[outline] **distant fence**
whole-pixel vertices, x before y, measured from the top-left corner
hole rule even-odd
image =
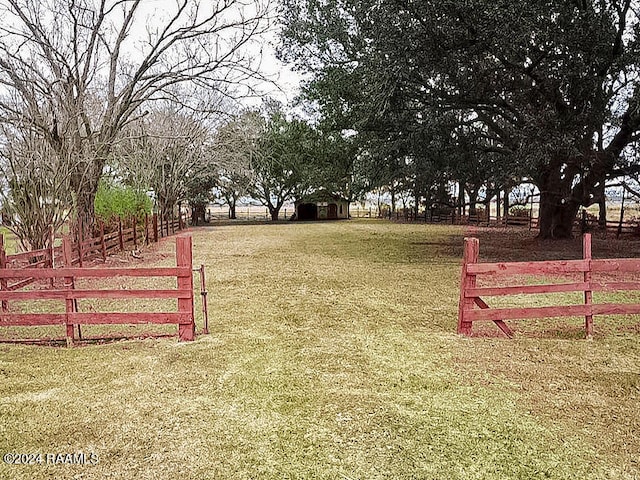
[[[356,206],[355,209],[352,205],[349,209],[349,213],[352,218],[374,218],[378,217],[378,210],[371,207],[364,207]]]
[[[240,206],[236,208],[236,221],[271,221],[271,215],[269,212],[268,208],[246,207]],[[218,222],[231,220],[230,215],[230,210],[227,208],[212,208],[208,207],[205,213],[205,222]],[[282,220],[289,220],[295,212],[295,208],[289,207],[280,209],[279,218]]]
[[[640,290],[640,281],[611,281],[607,279],[595,282],[592,274],[640,273],[640,259],[592,259],[590,234],[584,234],[583,239],[583,260],[544,261],[499,263],[478,263],[479,243],[478,238],[465,238],[458,316],[458,334],[471,335],[473,323],[480,321],[493,321],[509,338],[514,334],[504,320],[561,317],[584,316],[586,337],[590,338],[593,333],[593,316],[612,314],[640,314],[640,304],[620,303],[593,303],[593,292],[612,292]],[[484,298],[495,297],[556,293],[562,292],[583,292],[583,303],[576,305],[504,308],[491,308]],[[506,276],[529,275],[536,276],[541,280],[546,280],[544,275],[563,275],[580,274],[580,280],[567,283],[550,283],[530,285],[515,285],[492,287],[477,287],[477,276]]]
[[[454,211],[447,211],[427,210],[416,213],[413,209],[399,209],[392,212],[389,210],[384,211],[381,218],[404,222],[431,223],[446,223],[454,225],[503,226],[501,227],[514,226],[521,226],[530,227],[533,220],[530,216],[516,215],[509,215],[498,217],[493,216],[488,218],[485,214],[465,215],[459,215]],[[351,213],[355,218],[364,217],[379,216],[377,212],[364,209],[362,216],[359,209],[354,210],[352,208]]]
[[[467,215],[458,215],[455,211],[447,212],[427,210],[416,213],[413,209],[399,209],[393,212],[388,210],[383,213],[382,218],[403,222],[432,223],[442,223],[456,225],[473,225],[481,227],[505,227],[516,226],[525,227],[536,231],[539,227],[539,218],[528,215],[508,215],[487,217],[487,214]],[[580,234],[590,231],[601,231],[618,236],[623,235],[633,235],[640,236],[640,220],[634,220],[621,222],[608,220],[605,225],[600,225],[596,217],[584,215],[575,218],[573,225],[573,233]],[[360,210],[352,210],[352,216],[357,218],[364,217],[378,216],[378,212],[369,209]]]
[[[0,320],[0,327],[62,325],[66,327],[67,344],[71,346],[75,340],[75,325],[154,324],[178,324],[179,340],[188,341],[193,340],[195,336],[194,303],[194,291],[192,273],[192,242],[190,236],[178,236],[176,240],[176,267],[148,268],[40,268],[36,269],[18,268],[0,268],[0,299],[1,303]],[[91,298],[116,300],[135,299],[177,299],[177,311],[169,312],[78,312],[77,300]],[[177,281],[177,289],[76,289],[76,280],[80,278],[109,279],[116,277],[175,277]],[[40,301],[42,300],[56,300],[64,302],[65,309],[64,313],[19,313],[11,311],[11,302],[20,301]],[[28,280],[38,279],[47,280],[54,286],[56,280],[63,280],[63,289],[29,290],[17,291],[7,288],[10,282],[15,280],[14,286]],[[71,265],[73,252],[71,241],[65,236],[62,247],[62,255],[65,265]],[[0,250],[0,255],[4,255],[4,250]]]
[[[605,225],[599,225],[598,219],[591,218],[576,218],[573,224],[573,233],[580,234],[589,231],[601,231],[618,236],[623,235],[631,235],[640,236],[640,223],[638,220],[626,221],[613,221],[607,220]],[[535,230],[539,229],[539,218],[531,218],[530,229]]]

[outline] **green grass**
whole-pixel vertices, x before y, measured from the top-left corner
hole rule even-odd
[[[0,233],[4,238],[4,244],[5,250],[7,254],[13,254],[17,253],[17,247],[18,241],[14,234],[10,230],[3,226],[0,226]]]
[[[239,479],[630,479],[640,478],[639,452],[640,336],[614,330],[591,341],[519,336],[514,340],[457,337],[455,330],[463,230],[453,227],[397,225],[374,220],[330,223],[227,226],[194,231],[194,263],[207,265],[211,334],[190,343],[178,343],[175,338],[134,340],[70,348],[0,344],[0,452],[92,452],[98,455],[98,465],[0,465],[0,478]],[[165,264],[171,263],[172,242],[160,243]]]

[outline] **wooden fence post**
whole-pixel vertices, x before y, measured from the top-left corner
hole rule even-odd
[[[106,262],[107,255],[106,252],[106,246],[104,236],[104,222],[100,221],[100,233],[101,251],[103,262]]]
[[[48,261],[49,259],[48,266],[50,268],[55,268],[55,249],[54,245],[55,241],[55,231],[53,225],[49,225],[49,244],[47,249],[48,251]],[[50,287],[53,288],[54,286],[54,277],[50,277]]]
[[[592,268],[591,264],[592,256],[591,234],[586,232],[583,236],[583,258],[588,261],[588,268],[584,273],[584,282],[588,285],[584,292],[584,300],[585,304],[588,308],[588,312],[585,316],[585,324],[586,338],[588,339],[592,338],[593,332],[592,296]]]
[[[469,264],[477,263],[479,254],[479,240],[476,238],[464,238],[464,251],[460,287],[459,309],[458,316],[458,326],[457,333],[463,335],[470,336],[472,332],[472,322],[465,319],[465,312],[472,309],[475,303],[473,298],[467,298],[465,295],[467,289],[475,288],[476,284],[476,274],[468,274],[467,268]]]
[[[6,269],[6,252],[4,246],[4,235],[0,233],[0,269]],[[7,290],[7,279],[3,277],[0,281],[0,290],[5,291]],[[1,303],[2,312],[8,312],[8,303],[5,299]]]
[[[149,220],[148,215],[149,214],[145,213],[145,226],[144,231],[145,245],[149,246],[148,245],[150,244],[149,235]]]
[[[122,224],[122,220],[120,217],[119,219],[119,246],[121,251],[124,251],[123,230]]]
[[[75,303],[73,299],[66,299],[65,303],[67,318],[65,323],[66,327],[66,332],[67,346],[72,346],[74,341],[74,325],[69,318],[69,314],[75,312]],[[66,268],[72,268],[72,248],[71,241],[68,235],[64,235],[62,246],[64,264]],[[73,277],[64,277],[64,288],[71,290],[74,288],[74,281]]]
[[[157,243],[158,241],[158,215],[159,214],[155,213],[153,215],[153,224],[154,242]]]
[[[178,267],[186,267],[189,272],[177,277],[177,288],[183,290],[189,290],[191,293],[190,298],[182,298],[178,299],[178,312],[187,315],[190,320],[186,323],[179,323],[179,339],[182,341],[193,341],[195,336],[194,300],[193,287],[192,260],[192,237],[188,235],[176,237],[176,261]]]
[[[137,220],[135,216],[132,218],[133,234],[133,240],[134,250],[137,249]]]

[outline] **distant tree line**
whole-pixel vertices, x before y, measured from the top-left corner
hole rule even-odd
[[[622,177],[637,177],[640,172],[637,150],[640,133],[640,21],[637,2],[630,0],[541,1],[477,0],[281,0],[279,9],[282,26],[280,57],[308,74],[297,104],[307,121],[289,115],[281,106],[266,100],[260,108],[239,111],[235,100],[254,94],[261,79],[258,42],[269,28],[272,9],[269,0],[200,3],[196,0],[181,0],[162,10],[144,11],[145,1],[124,0],[47,2],[32,0],[1,0],[3,25],[0,29],[0,186],[3,214],[26,247],[41,248],[48,239],[48,226],[58,229],[70,216],[90,233],[98,214],[104,218],[126,207],[134,213],[151,207],[142,198],[150,195],[159,214],[170,219],[178,203],[188,202],[197,217],[211,200],[227,204],[233,219],[238,201],[247,196],[262,203],[275,221],[284,203],[321,189],[354,201],[373,191],[409,208],[468,208],[474,214],[478,203],[496,199],[507,213],[519,184],[534,184],[540,192],[540,235],[546,239],[571,236],[571,224],[580,208],[596,204],[605,212],[605,186]]]
[[[261,35],[270,29],[273,10],[270,0],[209,2],[182,0],[149,10],[147,1],[127,0],[41,2],[34,0],[0,0],[3,21],[0,30],[0,187],[3,219],[20,239],[24,248],[42,249],[49,240],[49,227],[57,231],[69,220],[83,225],[82,232],[89,236],[97,226],[96,218],[107,222],[116,215],[142,215],[153,206],[165,220],[173,216],[177,205],[187,201],[197,216],[211,200],[228,203],[233,218],[238,200],[249,195],[266,206],[275,221],[283,203],[321,187],[347,197],[353,196],[354,163],[349,141],[339,135],[327,134],[307,122],[287,117],[281,107],[267,100],[262,108],[239,112],[238,100],[258,94],[257,86],[265,80],[260,69]]]

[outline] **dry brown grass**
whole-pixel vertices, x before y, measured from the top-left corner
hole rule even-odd
[[[635,479],[640,477],[638,427],[639,336],[616,329],[589,342],[579,339],[571,323],[529,323],[527,329],[546,326],[548,334],[515,338],[462,338],[455,335],[459,275],[463,230],[453,227],[392,224],[375,220],[312,224],[244,225],[194,229],[194,264],[207,264],[212,334],[181,345],[175,338],[136,340],[69,349],[18,345],[0,345],[0,452],[93,451],[101,458],[97,466],[0,466],[0,478],[280,479],[284,478],[397,479]],[[495,259],[508,260],[511,246],[533,256],[562,255],[552,247],[535,250],[535,241],[522,234],[482,232],[481,249]],[[158,248],[156,262],[171,262],[173,243],[164,241]]]

